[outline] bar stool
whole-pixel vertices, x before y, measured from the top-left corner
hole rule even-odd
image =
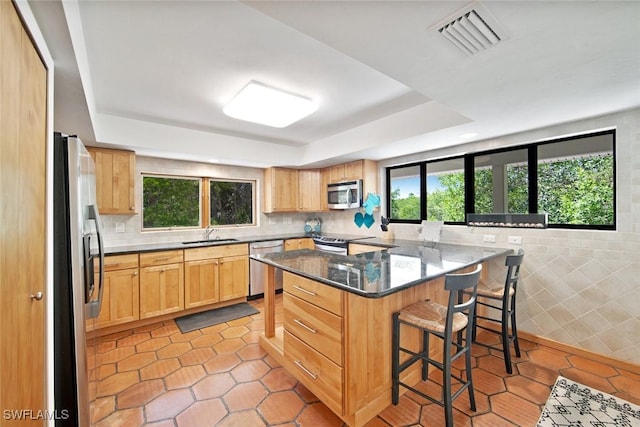
[[[476,410],[471,371],[471,356],[470,347],[472,330],[470,321],[473,317],[475,308],[476,291],[482,266],[478,265],[474,272],[459,274],[446,274],[444,288],[449,292],[448,305],[446,306],[428,300],[418,302],[408,306],[393,314],[392,348],[392,403],[397,406],[399,399],[399,388],[402,386],[445,408],[445,418],[447,427],[453,426],[453,416],[452,403],[464,390],[468,390],[471,410]],[[428,377],[428,366],[432,365],[442,371],[443,379],[442,399],[438,400],[399,380],[401,373],[418,360],[422,360],[422,380],[426,381]],[[422,350],[418,353],[400,346],[400,327],[401,323],[423,331]],[[429,354],[429,337],[432,333],[443,340],[443,362],[432,359]],[[465,357],[465,380],[452,374],[452,362],[464,354]],[[461,385],[459,389],[452,393],[451,378],[456,379]],[[400,364],[400,351],[412,356]],[[461,340],[461,334],[466,327],[466,340]],[[456,352],[450,352],[453,346]],[[456,336],[456,342],[452,339]]]
[[[482,281],[478,284],[477,295],[477,304],[490,308],[486,315],[479,315],[477,309],[474,313],[473,342],[488,348],[502,351],[504,355],[505,365],[507,373],[512,374],[512,369],[510,349],[511,342],[513,342],[516,356],[520,358],[520,350],[518,340],[516,320],[516,293],[520,269],[524,256],[524,251],[520,250],[517,254],[507,255],[505,262],[507,270],[504,286],[494,287]],[[499,335],[501,339],[501,348],[496,346],[476,341],[477,328]],[[478,324],[478,318],[501,326],[499,330]]]

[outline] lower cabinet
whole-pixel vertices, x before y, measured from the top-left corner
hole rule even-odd
[[[140,318],[143,319],[184,310],[184,277],[183,250],[177,251],[166,251],[140,254]]]
[[[249,275],[249,266],[248,255],[239,255],[237,256],[228,256],[220,259],[219,275],[220,291],[220,301],[225,301],[237,298],[245,297],[248,295]]]
[[[343,372],[343,295],[342,291],[284,271],[283,278],[284,297],[283,302],[284,318],[283,352],[285,357],[295,368],[295,376],[313,393],[335,412],[341,414],[343,410]]]
[[[303,249],[314,249],[315,245],[312,238],[299,238],[295,239],[289,239],[285,240],[284,245],[284,251]]]
[[[105,257],[105,268],[101,309],[100,314],[95,323],[95,328],[102,328],[134,321],[139,320],[139,289],[138,256],[137,254],[126,255],[110,256]],[[97,278],[95,283],[98,284]]]
[[[248,244],[232,244],[190,249],[185,250],[185,308],[191,308],[213,303],[239,298],[246,297],[248,293],[249,275]]]

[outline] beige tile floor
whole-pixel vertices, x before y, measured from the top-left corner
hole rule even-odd
[[[162,427],[248,426],[343,426],[342,421],[259,347],[258,338],[263,328],[263,300],[251,302],[261,313],[185,334],[180,332],[174,321],[162,322],[99,338],[92,343],[90,363],[93,367],[90,392],[95,401],[92,410],[92,421],[99,427],[119,427],[153,426]],[[640,405],[640,375],[521,339],[522,357],[513,359],[515,367],[513,376],[506,374],[501,353],[481,346],[473,346],[474,363],[473,373],[478,411],[472,413],[468,407],[467,393],[463,393],[454,403],[455,426],[534,426],[558,374]],[[444,426],[443,409],[410,392],[401,397],[399,405],[390,406],[369,422],[367,426]],[[435,396],[439,392],[438,377],[419,386]],[[281,298],[277,299],[276,310],[281,310]]]

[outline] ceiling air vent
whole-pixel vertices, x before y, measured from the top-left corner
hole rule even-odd
[[[474,55],[496,45],[503,39],[499,34],[495,25],[491,27],[479,12],[482,12],[485,17],[489,12],[480,11],[475,6],[473,9],[465,11],[461,16],[455,17],[446,21],[446,25],[441,26],[438,30],[441,34],[457,47],[469,55]]]

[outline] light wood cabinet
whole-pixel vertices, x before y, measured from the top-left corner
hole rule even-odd
[[[140,254],[140,318],[143,319],[180,311],[184,309],[184,274],[183,249],[174,251],[163,251]]]
[[[294,369],[294,374],[308,389],[322,400],[330,409],[341,415],[343,411],[344,358],[343,347],[343,292],[339,290],[284,271],[283,278],[283,287],[284,291],[283,304],[284,320],[283,349],[284,357]]]
[[[138,258],[138,254],[130,254],[126,255],[105,256],[105,267],[102,301],[100,314],[96,321],[95,328],[102,328],[138,320],[139,318],[139,281]],[[95,283],[98,284],[97,278]]]
[[[285,240],[284,245],[284,250],[286,251],[302,249],[314,249],[315,245],[312,238],[299,238],[297,239],[289,239]]]
[[[380,246],[354,243],[349,243],[348,250],[349,255],[353,255],[363,253],[384,250],[388,248]]]
[[[206,260],[185,261],[185,291],[185,309],[187,309],[218,302],[219,300],[219,284],[218,280],[219,270],[219,259],[204,259]]]
[[[359,180],[363,180],[363,199],[366,199],[368,193],[378,194],[378,169],[377,162],[370,160],[358,160],[350,162],[332,166],[325,169],[324,173],[327,177],[329,183],[334,183],[348,181]]]
[[[238,298],[246,297],[248,293],[249,274],[248,251],[248,244],[234,244],[230,245],[212,246],[185,250],[185,309]]]
[[[247,255],[241,255],[237,256],[228,256],[221,258],[220,263],[219,279],[220,283],[220,301],[225,301],[237,298],[245,297],[248,295],[249,277],[249,264]]]
[[[264,173],[264,202],[263,211],[267,213],[278,212],[296,212],[299,206],[298,181],[298,170],[285,168],[274,168],[267,168]]]
[[[322,181],[322,172],[318,169],[298,170],[299,212],[317,212],[323,210],[322,202],[323,198],[326,198],[326,185],[323,190]]]
[[[96,169],[96,194],[99,210],[101,214],[113,215],[122,214],[131,215],[136,213],[135,204],[135,153],[130,151],[108,149],[92,147],[87,148],[95,163]]]

